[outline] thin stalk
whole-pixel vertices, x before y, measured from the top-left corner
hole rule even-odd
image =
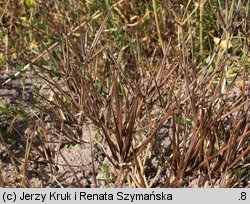
[[[10,0],[8,0],[6,4],[2,14],[0,18],[0,24],[2,24],[2,20],[5,13],[10,2]]]
[[[162,50],[163,54],[165,52],[163,39],[162,38],[160,30],[159,22],[157,17],[156,2],[155,0],[152,0],[154,12],[154,15],[157,29],[158,37],[158,39],[160,43]]]
[[[200,30],[199,34],[200,44],[200,56],[202,60],[203,58],[203,15],[204,7],[203,3],[200,3],[199,8],[200,6],[200,25],[199,23]]]

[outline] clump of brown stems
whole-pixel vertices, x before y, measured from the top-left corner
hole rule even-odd
[[[128,169],[132,167],[138,169],[139,175],[143,167],[139,165],[138,157],[144,152],[148,145],[152,140],[163,123],[174,114],[173,110],[174,106],[169,102],[173,96],[173,92],[176,82],[173,76],[171,83],[169,80],[171,75],[177,66],[172,65],[167,69],[165,69],[164,60],[166,60],[167,54],[162,60],[162,65],[156,74],[152,69],[150,76],[146,76],[146,71],[139,67],[134,67],[133,73],[129,78],[115,56],[108,50],[107,45],[97,45],[105,26],[108,16],[107,16],[97,32],[89,48],[83,33],[75,40],[68,36],[62,36],[61,40],[60,49],[62,54],[54,56],[50,54],[51,59],[55,60],[56,68],[56,73],[48,72],[40,76],[47,82],[50,91],[52,92],[53,98],[49,99],[43,95],[39,95],[42,101],[46,101],[46,106],[39,108],[49,115],[63,134],[69,141],[79,143],[83,142],[82,134],[86,123],[91,123],[100,129],[105,140],[105,145],[99,144],[106,156],[124,180]],[[146,187],[142,174],[139,184]],[[165,91],[169,92],[163,97]],[[56,79],[59,75],[60,80]]]

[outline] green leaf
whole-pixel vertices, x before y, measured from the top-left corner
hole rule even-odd
[[[36,0],[26,0],[26,4],[29,8],[32,7],[36,4]]]
[[[3,112],[8,112],[8,110],[5,104],[0,100],[0,111]]]

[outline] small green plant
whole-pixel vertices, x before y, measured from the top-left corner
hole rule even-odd
[[[110,166],[108,164],[104,163],[102,163],[100,169],[101,167],[102,172],[103,172],[106,184],[110,185],[111,184],[115,183],[116,179],[116,176],[112,173],[110,171]]]

